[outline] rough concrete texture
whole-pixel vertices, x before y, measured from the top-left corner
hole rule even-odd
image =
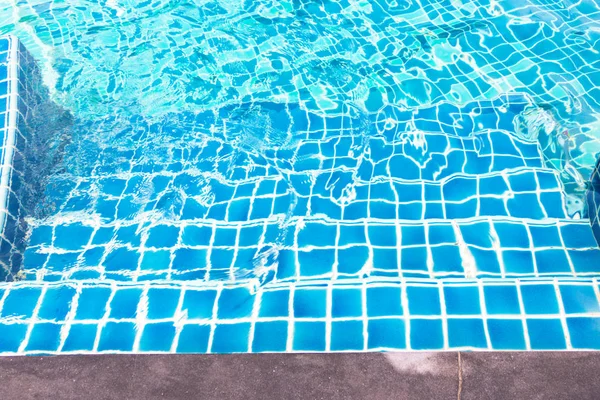
[[[131,355],[24,357],[0,358],[0,378],[3,387],[0,398],[13,399],[192,399],[358,399],[454,399],[459,397],[459,375],[462,380],[460,399],[600,399],[600,381],[596,377],[600,364],[600,353],[461,353],[461,367],[459,372],[458,353],[364,353],[360,354],[266,355]]]

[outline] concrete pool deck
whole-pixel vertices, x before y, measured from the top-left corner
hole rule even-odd
[[[292,354],[254,355],[109,355],[87,356],[23,357],[0,358],[0,376],[4,398],[35,399],[39,398],[78,399],[83,395],[89,399],[238,399],[268,398],[279,399],[484,399],[597,399],[600,388],[597,372],[600,368],[600,353],[587,352],[485,353],[459,353],[455,352],[436,353]]]

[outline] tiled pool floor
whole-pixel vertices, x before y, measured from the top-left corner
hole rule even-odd
[[[176,57],[172,65],[130,64],[136,56],[125,43],[129,28],[114,19],[136,19],[129,12],[142,13],[141,22],[157,17],[142,5],[96,9],[94,4],[70,8],[46,1],[42,6],[14,5],[11,10],[36,29],[16,25],[9,32],[19,34],[42,65],[54,96],[75,115],[69,140],[49,147],[61,149],[34,206],[19,205],[27,227],[20,270],[8,272],[19,281],[0,285],[0,353],[11,354],[125,352],[266,352],[414,350],[564,350],[600,348],[600,249],[589,219],[598,218],[593,168],[597,160],[598,90],[598,5],[587,0],[569,6],[556,2],[390,3],[370,2],[260,4],[262,8],[236,11],[228,6],[166,9],[178,32],[165,48],[159,33],[138,21],[133,43],[150,33],[159,35],[137,46],[150,59]],[[203,44],[189,45],[180,33],[191,22]],[[254,29],[246,33],[221,20],[235,16]],[[53,32],[39,40],[32,40],[32,32]],[[8,107],[5,115],[20,112],[26,122],[31,115]],[[113,48],[115,59],[102,52]]]

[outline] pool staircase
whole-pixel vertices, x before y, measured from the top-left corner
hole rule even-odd
[[[572,219],[559,171],[548,166],[534,132],[517,131],[517,122],[537,108],[528,97],[517,93],[461,106],[443,104],[412,110],[387,105],[371,112],[350,105],[335,115],[319,115],[290,104],[248,103],[194,117],[197,129],[226,125],[228,114],[242,118],[239,124],[185,146],[167,146],[159,151],[141,148],[122,155],[119,147],[105,149],[105,154],[119,155],[88,175],[73,180],[51,216],[27,220],[22,248],[10,251],[23,254],[20,271],[7,264],[9,282],[0,285],[0,353],[15,354],[122,352],[259,352],[302,351],[600,349],[600,252],[589,219]],[[258,147],[248,115],[264,117],[294,138],[276,146]],[[2,99],[2,48],[0,44],[0,106]],[[21,215],[4,206],[7,220]],[[6,121],[18,110],[9,102]],[[4,235],[2,240],[15,248],[16,241]],[[592,184],[587,198],[598,197]],[[7,65],[17,53],[9,49]],[[22,72],[6,80],[22,79]],[[183,128],[174,135],[189,135]],[[226,136],[237,130],[234,141]]]

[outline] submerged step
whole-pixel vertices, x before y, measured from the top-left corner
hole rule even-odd
[[[66,282],[57,284],[17,283],[0,285],[0,355],[26,354],[151,353],[317,352],[403,350],[571,350],[600,349],[600,309],[598,283],[595,279],[482,280],[438,281],[361,279],[344,283],[320,282],[308,284],[275,285],[259,289],[246,285],[146,284],[121,284]]]
[[[587,220],[528,220],[496,217],[459,220],[395,221],[368,219],[351,222],[315,219],[291,219],[284,225],[275,219],[249,223],[191,222],[182,221],[169,223],[95,226],[78,223],[54,226],[39,226],[34,229],[25,258],[23,274],[28,278],[51,281],[69,279],[94,280],[193,280],[216,281],[342,279],[365,276],[456,278],[474,277],[588,276],[600,274],[600,252]]]

